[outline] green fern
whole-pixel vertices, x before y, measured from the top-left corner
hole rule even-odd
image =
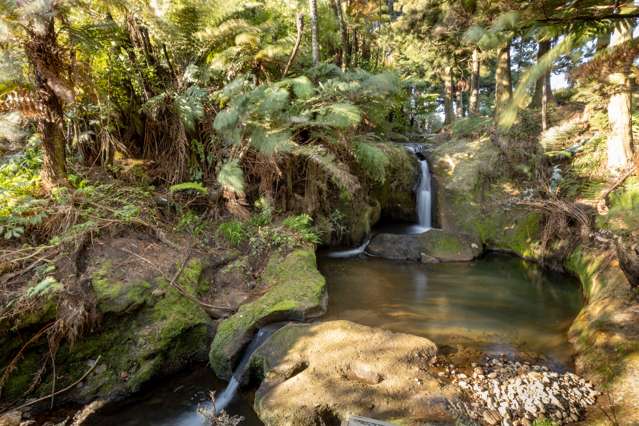
[[[223,165],[218,175],[217,179],[221,186],[226,190],[234,192],[238,194],[243,194],[245,186],[244,173],[237,160],[231,160]]]

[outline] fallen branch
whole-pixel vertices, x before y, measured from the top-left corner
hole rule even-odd
[[[96,367],[101,359],[101,355],[99,355],[94,364],[77,380],[71,384],[64,388],[45,396],[21,405],[15,408],[13,408],[2,413],[0,415],[4,414],[10,411],[20,410],[27,407],[54,397],[62,393],[66,392],[76,386],[84,380]]]
[[[631,176],[637,169],[637,166],[633,164],[614,182],[612,186],[611,186],[602,193],[598,202],[597,203],[597,210],[600,215],[604,215],[608,213],[607,199],[610,194],[625,182],[625,180]]]

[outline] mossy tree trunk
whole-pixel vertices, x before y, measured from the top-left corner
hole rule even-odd
[[[633,146],[632,121],[632,93],[629,75],[631,63],[626,63],[609,75],[608,80],[611,90],[611,94],[608,105],[608,115],[610,126],[610,131],[607,142],[608,168],[610,172],[615,173],[624,168],[629,162],[632,157]],[[632,39],[633,26],[621,22],[611,37],[610,46],[613,49]]]
[[[65,68],[60,55],[61,50],[58,45],[54,18],[50,17],[47,21],[44,32],[30,31],[30,37],[25,44],[25,49],[34,73],[40,101],[44,107],[44,112],[38,120],[37,128],[42,137],[43,151],[43,162],[41,171],[42,185],[43,189],[48,192],[55,187],[66,184],[66,163],[63,104],[73,100],[73,91],[62,75]]]
[[[313,65],[318,65],[320,61],[319,38],[318,21],[317,4],[317,0],[309,0],[310,17],[311,25],[311,36],[312,40],[311,44],[312,48],[312,55]]]
[[[509,42],[499,49],[498,55],[497,66],[495,77],[496,82],[495,89],[495,116],[498,120],[505,109],[512,99],[512,79],[511,72],[510,49],[510,44]]]
[[[444,74],[444,113],[445,115],[444,124],[450,124],[454,121],[453,100],[454,92],[452,78],[452,66],[446,66]]]
[[[479,114],[479,90],[480,68],[479,48],[474,48],[472,55],[471,77],[470,82],[470,89],[469,110],[470,114]]]

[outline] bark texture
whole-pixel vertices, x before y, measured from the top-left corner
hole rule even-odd
[[[632,107],[632,95],[629,74],[631,63],[626,63],[622,68],[609,75],[608,79],[611,89],[611,94],[608,105],[608,115],[610,126],[610,131],[607,142],[608,168],[610,172],[615,173],[624,168],[629,162],[632,157],[633,148],[632,121],[631,111]],[[614,32],[611,38],[610,45],[612,49],[626,42],[632,38],[632,26],[621,24]]]
[[[480,67],[479,49],[475,48],[473,51],[472,56],[471,76],[470,83],[471,87],[470,88],[469,111],[472,114],[479,114],[479,89]]]
[[[510,56],[510,43],[508,43],[499,50],[497,66],[495,77],[496,82],[495,91],[495,115],[498,120],[499,118],[512,98],[512,84]]]
[[[312,51],[312,59],[314,65],[318,65],[320,61],[319,39],[318,22],[317,4],[317,0],[309,0],[310,18],[311,23]]]
[[[453,100],[454,92],[452,78],[452,67],[448,66],[445,70],[444,77],[444,109],[445,117],[444,124],[450,124],[454,121]]]

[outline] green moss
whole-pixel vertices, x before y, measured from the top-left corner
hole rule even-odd
[[[145,281],[129,282],[111,279],[112,273],[112,266],[110,261],[105,261],[98,270],[92,275],[92,284],[96,297],[98,309],[103,313],[120,313],[137,309],[149,300],[151,293],[151,284]]]
[[[269,288],[268,292],[255,301],[241,306],[237,313],[220,323],[209,354],[210,364],[219,377],[229,377],[231,373],[233,358],[247,341],[254,329],[272,320],[280,320],[287,319],[302,320],[323,312],[325,295],[325,281],[322,275],[317,271],[315,255],[311,250],[301,249],[293,252],[284,258],[276,254],[270,259],[262,277]]]
[[[98,356],[102,357],[100,363],[84,384],[73,391],[74,399],[81,401],[125,395],[137,391],[141,385],[156,376],[168,373],[182,367],[192,359],[206,359],[211,321],[205,311],[196,303],[180,294],[162,278],[151,280],[155,284],[114,280],[110,276],[115,275],[108,264],[101,266],[97,284],[93,283],[100,308],[118,315],[105,315],[97,331],[82,337],[73,346],[63,344],[56,355],[58,374],[57,386],[64,386],[76,380]],[[9,380],[8,387],[12,396],[19,397],[28,389],[34,374],[48,354],[44,339],[32,347]],[[200,279],[203,267],[200,259],[193,259],[187,264],[177,283],[190,294],[196,296],[206,291],[208,285]],[[47,376],[36,390],[35,394],[43,394],[51,390],[51,377]],[[159,286],[163,291],[162,295],[152,296],[151,289]],[[139,309],[129,309],[136,304]]]

